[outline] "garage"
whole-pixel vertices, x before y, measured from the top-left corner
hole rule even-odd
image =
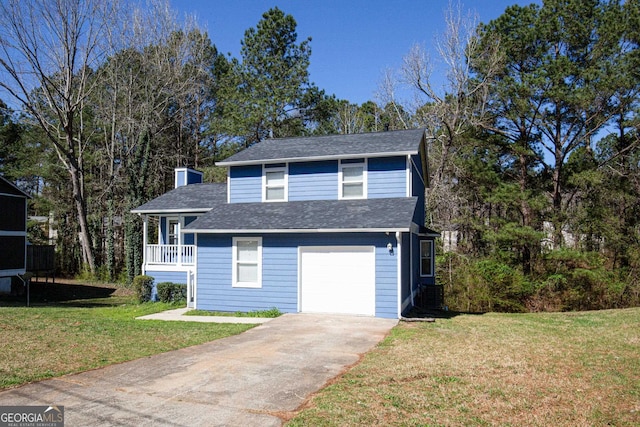
[[[300,311],[311,313],[339,313],[344,314],[375,315],[375,248],[371,246],[340,246],[338,247],[300,247]]]

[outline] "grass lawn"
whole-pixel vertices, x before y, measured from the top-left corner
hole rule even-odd
[[[640,309],[576,313],[461,315],[431,323],[400,323],[386,339],[357,365],[313,397],[288,426],[367,425],[438,426],[605,426],[640,426]]]
[[[185,313],[185,315],[196,316],[211,316],[234,317],[243,317],[266,318],[274,318],[278,317],[284,313],[275,308],[267,310],[261,310],[245,312],[238,311],[234,312],[208,311],[204,310],[190,310]]]
[[[0,389],[74,372],[78,372],[202,343],[240,333],[256,325],[224,324],[135,320],[136,317],[178,307],[160,303],[136,304],[132,295],[114,287],[98,285],[91,286],[65,283],[57,283],[44,286],[34,286],[30,307],[25,307],[23,299],[18,300],[6,298],[0,300]]]

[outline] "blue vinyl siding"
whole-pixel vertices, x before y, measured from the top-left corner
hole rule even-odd
[[[160,217],[159,233],[158,240],[158,244],[167,244],[167,238],[166,234],[167,226],[167,218],[165,217]]]
[[[230,203],[262,202],[262,165],[252,165],[250,166],[241,166],[231,167],[229,174],[230,196]]]
[[[297,162],[288,164],[288,201],[315,200],[333,200],[338,199],[339,184],[338,179],[338,161],[320,161],[316,162]],[[367,198],[403,197],[407,196],[407,170],[406,157],[402,156],[380,158],[370,158],[367,162]],[[257,165],[231,167],[229,175],[230,195],[230,202],[262,202],[262,165]],[[424,194],[424,187],[414,173],[413,186],[415,195],[419,195],[421,187]],[[419,156],[414,156],[415,160],[419,162]]]
[[[178,187],[192,184],[201,183],[203,182],[203,175],[201,172],[188,168],[181,168],[175,170],[175,187]]]
[[[185,233],[183,236],[183,244],[186,245],[193,245],[195,241],[193,233]],[[185,216],[184,219],[184,226],[188,225],[192,222],[197,219],[197,216]]]
[[[187,171],[187,185],[199,183],[203,183],[202,182],[203,175],[193,170],[189,169]]]
[[[284,312],[297,312],[297,249],[284,244],[284,239],[280,236],[263,236],[262,259],[262,288],[233,288],[231,284],[232,280],[232,236],[220,236],[203,234],[198,236],[197,308],[206,310],[227,311],[248,311],[268,309],[275,307]]]
[[[417,247],[413,240],[415,235],[408,233],[402,233],[402,250],[404,253],[402,257],[401,274],[401,303],[404,303],[410,297],[411,289],[411,258],[415,256],[415,250]],[[405,308],[409,309],[410,307]]]
[[[381,158],[370,158],[368,161],[368,169],[367,173],[368,185],[368,198],[379,198],[406,197],[407,193],[407,180],[406,157],[400,156],[395,157]]]
[[[335,234],[325,234],[263,235],[262,260],[262,287],[257,289],[235,288],[231,287],[232,265],[232,236],[203,234],[198,236],[197,309],[227,311],[247,311],[267,309],[275,307],[284,312],[298,312],[298,246],[338,246],[347,245],[376,247],[376,317],[397,318],[397,247],[391,255],[386,247],[388,243],[396,244],[394,235],[387,236],[383,233],[361,233]]]
[[[338,199],[338,161],[319,161],[317,162],[302,162],[289,164],[289,201],[314,200],[334,200]]]
[[[416,155],[412,156],[413,161],[411,166],[412,168],[412,196],[418,197],[418,202],[414,220],[415,224],[424,225],[425,223],[425,184],[423,183],[421,175],[422,173],[420,156]]]
[[[397,272],[398,262],[398,251],[395,236],[391,236],[381,235],[375,249],[376,255],[376,317],[393,318],[398,318],[397,309],[398,271]],[[392,255],[386,247],[387,242],[392,242],[394,248]]]

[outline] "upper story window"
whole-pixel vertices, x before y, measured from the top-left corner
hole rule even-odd
[[[287,180],[288,176],[287,172],[287,168],[285,164],[277,164],[275,165],[265,165],[263,171],[263,201],[287,201]]]
[[[340,184],[339,189],[339,198],[344,199],[360,199],[366,197],[366,162],[363,160],[343,160],[340,162],[339,177]]]

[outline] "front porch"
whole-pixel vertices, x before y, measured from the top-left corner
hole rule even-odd
[[[155,283],[170,282],[183,284],[187,285],[187,306],[193,308],[195,304],[196,291],[195,286],[195,276],[197,249],[194,235],[189,233],[183,233],[182,228],[197,217],[193,215],[154,215],[144,214],[143,219],[143,258],[142,273],[154,277]]]
[[[165,266],[174,266],[178,267],[183,266],[194,266],[196,257],[196,245],[162,244],[146,244],[145,249],[145,264],[148,266],[156,266],[160,265]]]
[[[196,263],[196,247],[195,236],[190,233],[183,233],[182,228],[192,221],[196,219],[196,215],[177,215],[173,216],[155,215],[143,215],[143,271],[153,267],[176,267],[177,271],[183,269],[179,267],[194,267]]]

